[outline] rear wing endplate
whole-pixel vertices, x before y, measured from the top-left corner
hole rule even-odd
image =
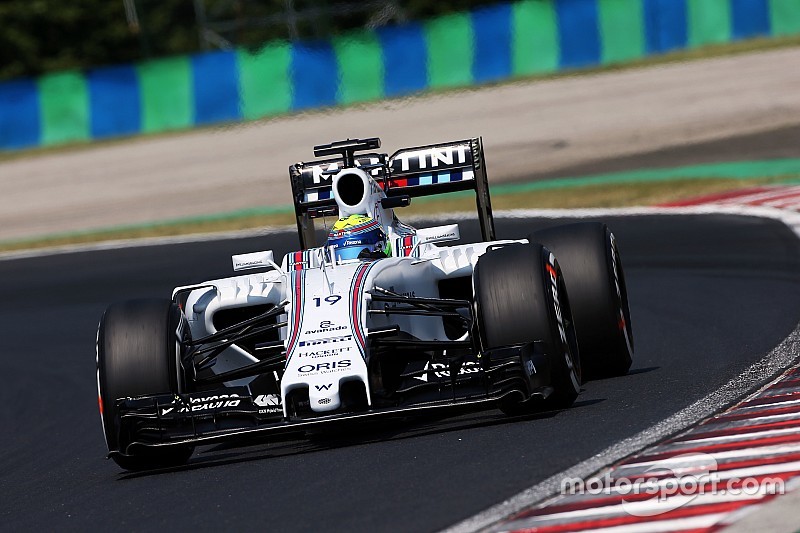
[[[476,203],[482,236],[485,241],[496,240],[483,150],[482,139],[478,137],[466,140],[402,149],[391,155],[372,153],[352,155],[354,165],[369,173],[383,189],[388,197],[401,196],[416,197],[474,189],[476,196]],[[346,164],[344,157],[290,165],[289,170],[301,249],[306,249],[315,246],[314,229],[314,219],[325,216],[338,216],[338,207],[332,193],[332,176]],[[376,145],[364,141],[354,141],[372,148]]]

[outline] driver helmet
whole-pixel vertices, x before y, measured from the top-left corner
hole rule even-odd
[[[328,236],[327,245],[332,252],[335,260],[341,261],[362,258],[381,258],[391,256],[391,250],[389,241],[379,222],[368,215],[351,215],[339,219],[334,225]]]

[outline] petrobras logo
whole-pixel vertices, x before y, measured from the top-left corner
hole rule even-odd
[[[453,240],[458,238],[460,236],[454,231],[451,231],[443,233],[433,235],[427,238],[433,240]]]
[[[250,260],[252,261],[248,261],[238,262],[234,264],[234,269],[238,268],[242,269],[253,266],[259,266],[263,264],[263,261],[259,260]]]
[[[344,246],[362,245],[362,240],[347,240],[341,245]]]

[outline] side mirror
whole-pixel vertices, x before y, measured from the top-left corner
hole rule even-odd
[[[273,252],[270,250],[243,254],[233,255],[232,258],[233,266],[233,270],[237,271],[262,268],[273,268],[280,269],[274,262]]]
[[[407,195],[399,195],[401,196],[386,197],[381,200],[381,206],[385,209],[392,209],[402,207],[408,207],[411,203],[411,197]]]

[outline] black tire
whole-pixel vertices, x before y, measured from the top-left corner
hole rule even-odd
[[[576,326],[584,378],[591,379],[625,375],[631,366],[634,351],[631,319],[624,273],[619,252],[614,235],[605,224],[596,222],[585,222],[553,227],[535,232],[530,236],[530,240],[541,244],[552,250],[560,262],[570,297]]]
[[[116,405],[117,398],[159,394],[175,394],[183,391],[184,382],[179,361],[178,330],[182,320],[181,311],[169,300],[149,299],[145,300],[133,300],[113,305],[107,309],[100,321],[97,338],[97,371],[98,397],[104,434],[109,451],[123,451],[119,447],[128,445],[120,434]],[[142,451],[135,455],[111,456],[119,466],[127,470],[138,470],[185,464],[194,450],[190,445]]]
[[[551,362],[551,379],[554,390],[544,407],[566,408],[573,403],[580,391],[581,371],[577,344],[566,287],[557,261],[551,252],[540,245],[512,245],[489,251],[479,258],[473,273],[477,325],[482,349],[486,350],[514,344],[542,341]],[[509,415],[524,414],[544,406],[515,398],[501,403],[500,408]],[[563,334],[559,327],[559,314],[563,325]]]

